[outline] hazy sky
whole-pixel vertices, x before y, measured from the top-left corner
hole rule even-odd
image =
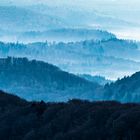
[[[0,4],[8,4],[6,3],[13,4],[32,4],[43,3],[51,5],[61,5],[65,4],[70,5],[74,5],[78,6],[76,5],[89,6],[94,6],[95,4],[98,5],[114,5],[115,7],[116,3],[118,5],[122,5],[126,6],[124,5],[134,6],[138,7],[140,3],[140,1],[138,0],[131,0],[133,1],[127,0],[0,0]]]
[[[90,10],[90,12],[92,12],[96,11],[99,13],[116,18],[127,21],[133,23],[139,24],[140,26],[140,0],[0,0],[0,5],[20,5],[22,6],[27,5],[31,5],[44,4],[50,6],[56,6],[63,9],[65,6],[65,8],[69,7],[69,9],[81,9],[86,12],[86,11]],[[140,39],[140,27],[136,27],[135,31],[134,29],[124,31],[123,35],[126,35],[126,37],[132,38],[132,34],[135,40],[136,39]],[[117,33],[119,36],[122,35],[122,32],[118,32],[118,30]],[[116,31],[113,32],[115,33],[116,33]],[[114,31],[110,31],[112,32]]]

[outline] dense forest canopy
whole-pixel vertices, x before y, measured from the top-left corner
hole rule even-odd
[[[119,140],[124,139],[128,140],[131,139],[135,140],[139,140],[140,136],[139,132],[140,126],[140,104],[122,104],[118,102],[113,101],[107,102],[93,102],[77,100],[78,99],[71,100],[66,103],[55,103],[35,102],[27,102],[15,96],[8,94],[4,93],[0,90],[0,139],[3,140],[47,140],[47,139],[52,140],[89,140],[93,139],[112,140]]]
[[[59,68],[53,65],[40,61],[33,60],[31,61],[26,58],[19,58],[10,57],[6,58],[0,58],[0,88],[6,91],[17,95],[28,100],[34,100],[38,101],[42,100],[47,101],[66,101],[75,98],[93,100],[116,100],[122,102],[140,102],[140,90],[139,86],[140,80],[140,72],[138,72],[133,75],[129,77],[125,77],[116,81],[112,82],[110,81],[106,81],[100,77],[93,77],[86,75],[76,75],[63,71]],[[108,83],[100,84],[103,82],[107,82]]]
[[[94,99],[94,92],[100,87],[97,83],[91,82],[79,77],[69,73],[61,70],[57,67],[50,64],[39,61],[34,60],[30,61],[26,58],[15,58],[10,57],[6,58],[0,59],[0,88],[4,90],[17,95],[28,100],[35,100],[56,101],[65,101],[72,98],[90,99]]]

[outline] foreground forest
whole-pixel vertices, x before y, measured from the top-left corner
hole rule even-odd
[[[93,140],[91,139],[100,140],[139,140],[140,136],[139,130],[140,130],[140,104],[122,104],[118,102],[113,101],[103,102],[93,102],[78,100],[71,100],[66,103],[54,103],[34,102],[28,102],[17,97],[0,91],[0,139],[3,140]]]

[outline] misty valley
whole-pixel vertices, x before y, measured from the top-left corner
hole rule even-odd
[[[104,39],[100,41],[96,40],[88,40],[77,42],[71,42],[65,43],[61,42],[57,43],[53,42],[54,43],[44,42],[40,42],[24,44],[16,43],[8,43],[0,42],[0,56],[5,58],[9,56],[16,57],[26,57],[31,60],[34,59],[43,61],[57,66],[63,70],[71,73],[78,74],[87,74],[97,76],[102,76],[107,78],[108,79],[116,80],[118,78],[123,78],[124,76],[131,75],[136,72],[139,71],[140,63],[140,51],[138,42],[136,42],[128,40],[122,40],[115,38],[111,36],[112,37],[104,41]],[[113,74],[112,72],[113,69]]]
[[[87,0],[86,2],[81,0],[75,0],[74,2],[62,0],[39,0],[41,1],[31,0],[28,1],[24,0],[20,1],[16,0],[0,0],[0,140],[140,140],[140,48],[140,6],[140,2],[137,0],[131,2],[124,0]]]

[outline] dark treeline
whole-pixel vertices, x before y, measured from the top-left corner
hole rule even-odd
[[[140,105],[136,104],[122,104],[118,102],[113,101],[107,102],[95,102],[83,101],[75,99],[70,101],[66,103],[54,103],[34,102],[28,102],[10,94],[6,94],[0,91],[0,139],[3,140],[94,140],[139,140],[140,136]]]
[[[57,101],[65,101],[72,98],[89,99],[93,99],[94,97],[94,91],[96,91],[96,89],[100,87],[97,83],[90,82],[77,76],[61,70],[57,67],[53,65],[39,61],[34,60],[30,61],[26,58],[17,58],[7,57],[9,58],[0,59],[0,89],[13,93],[19,96],[28,100],[32,100]]]

